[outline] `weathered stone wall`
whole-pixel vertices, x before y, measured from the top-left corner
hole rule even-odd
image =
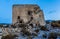
[[[13,24],[17,22],[17,17],[20,16],[20,17],[24,22],[25,23],[29,21],[31,16],[33,17],[33,21],[31,22],[37,22],[35,23],[39,22],[40,24],[40,25],[44,26],[45,24],[43,12],[38,5],[31,5],[25,4],[27,5],[13,5],[13,11],[12,16],[13,14],[12,18],[12,22]],[[28,11],[30,11],[30,14],[32,14],[32,15],[28,15]]]

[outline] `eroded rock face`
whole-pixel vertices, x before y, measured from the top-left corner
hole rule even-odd
[[[44,26],[45,24],[43,12],[38,5],[31,5],[25,4],[27,5],[13,5],[13,12],[12,16],[13,14],[12,21],[13,24],[17,22],[18,20],[18,18],[22,20],[23,20],[24,23],[28,23],[32,22],[35,23],[39,22],[40,25]]]

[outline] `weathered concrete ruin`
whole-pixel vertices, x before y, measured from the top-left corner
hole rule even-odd
[[[38,23],[43,26],[45,25],[44,15],[43,12],[38,5],[34,4],[30,5],[32,4],[24,4],[22,5],[13,5],[13,7],[12,18],[12,22],[14,25],[17,21],[18,23],[21,18],[21,23],[23,21],[25,23]]]

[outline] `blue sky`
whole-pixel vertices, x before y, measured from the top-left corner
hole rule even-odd
[[[44,14],[45,20],[60,20],[60,0],[0,0],[0,23],[12,23],[12,5],[15,4],[35,4],[39,5],[41,9],[42,9]]]

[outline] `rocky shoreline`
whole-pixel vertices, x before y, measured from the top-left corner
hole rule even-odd
[[[6,26],[1,28],[0,29],[2,29],[2,38],[4,39],[8,38],[6,39],[10,39],[11,36],[12,38],[13,39],[24,39],[22,38],[26,39],[30,39],[28,38],[33,39],[41,39],[39,38],[44,39],[60,39],[60,28],[55,26],[54,28],[51,24],[51,23],[44,25],[46,26],[41,26],[38,24],[39,25],[31,24],[22,24],[16,23],[18,24]],[[5,37],[8,36],[10,37]]]

